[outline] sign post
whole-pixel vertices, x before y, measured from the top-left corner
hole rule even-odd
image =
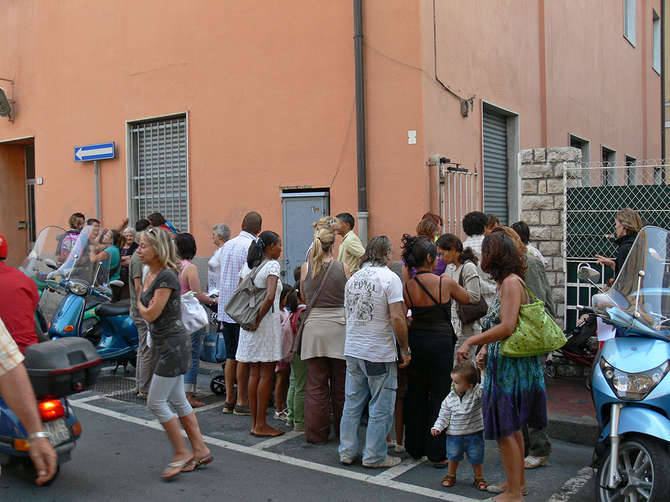
[[[80,146],[74,146],[74,157],[75,162],[83,162],[94,161],[95,195],[96,218],[100,220],[100,201],[99,178],[99,167],[98,160],[111,159],[115,158],[115,143],[113,142],[108,143]]]

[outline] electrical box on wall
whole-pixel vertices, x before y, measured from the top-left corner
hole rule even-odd
[[[417,131],[415,130],[408,130],[408,144],[413,145],[417,143]]]

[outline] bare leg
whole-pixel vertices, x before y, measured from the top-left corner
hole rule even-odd
[[[193,456],[187,447],[186,442],[181,432],[181,428],[176,416],[174,416],[169,420],[161,424],[164,428],[173,447],[174,453],[171,462],[188,462]],[[165,476],[170,477],[175,474],[175,471],[181,471],[182,467],[177,467],[171,469],[164,473]]]
[[[238,389],[238,394],[236,404],[243,407],[249,406],[248,382],[250,373],[250,363],[237,362],[236,373]]]
[[[193,460],[197,462],[204,460],[206,461],[202,463],[207,463],[211,462],[211,451],[209,450],[204,442],[195,413],[191,413],[179,419],[188,437],[193,449]],[[196,469],[198,465],[191,462],[187,467],[182,470],[185,472],[190,472]],[[210,458],[209,462],[207,461],[208,457]]]
[[[249,396],[252,416],[255,417],[255,425],[253,430],[255,435],[268,436],[277,436],[283,434],[283,431],[269,426],[266,421],[266,414],[272,389],[275,362],[263,362],[255,364],[260,367],[260,378],[258,383],[256,395],[252,397],[251,390],[251,384]],[[252,378],[250,374],[250,383]]]
[[[235,404],[235,392],[234,388],[236,373],[237,362],[233,359],[227,359],[225,364],[224,371],[224,376],[226,392],[226,404]],[[239,390],[239,384],[238,387]]]
[[[255,435],[257,422],[256,418],[257,416],[257,402],[258,386],[260,379],[260,369],[261,363],[248,363],[247,366],[249,368],[248,385],[248,394],[251,417],[252,423],[250,432]]]
[[[507,480],[505,492],[495,498],[499,502],[514,502],[522,500],[521,489],[521,481],[523,473],[523,449],[519,450],[519,443],[515,433],[497,441],[500,449]]]
[[[274,392],[275,409],[280,412],[287,408],[286,398],[287,398],[289,379],[289,370],[282,370],[276,373],[276,380]]]
[[[520,488],[526,487],[525,470],[523,463],[525,456],[525,448],[523,435],[521,431],[517,431],[514,435],[517,442],[518,448],[520,452],[522,460],[520,484]]]

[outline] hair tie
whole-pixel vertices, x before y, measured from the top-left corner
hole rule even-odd
[[[260,247],[264,249],[265,248],[265,244],[263,240],[259,237],[256,242]]]

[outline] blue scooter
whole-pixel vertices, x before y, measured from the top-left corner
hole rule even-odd
[[[670,500],[670,378],[666,377],[670,369],[670,231],[656,227],[645,227],[639,232],[623,267],[611,288],[592,297],[592,311],[607,324],[616,329],[616,336],[606,341],[596,357],[592,373],[592,395],[601,432],[594,454],[594,464],[597,468],[596,497],[597,502],[626,501],[657,502]],[[578,272],[580,279],[590,282],[597,287],[599,273],[585,265]]]
[[[129,302],[111,303],[111,291],[108,286],[123,286],[122,281],[108,281],[108,266],[100,262],[91,262],[90,258],[91,254],[90,250],[95,244],[91,235],[92,227],[85,227],[67,259],[58,269],[48,274],[46,280],[49,287],[60,290],[66,293],[51,321],[48,333],[52,339],[80,336],[84,336],[97,345],[97,350],[104,361],[116,361],[117,365],[136,364],[138,340],[137,328],[129,316]],[[95,321],[92,325],[85,325],[85,312],[90,309],[91,305],[95,305],[95,313],[100,320],[99,327]]]

